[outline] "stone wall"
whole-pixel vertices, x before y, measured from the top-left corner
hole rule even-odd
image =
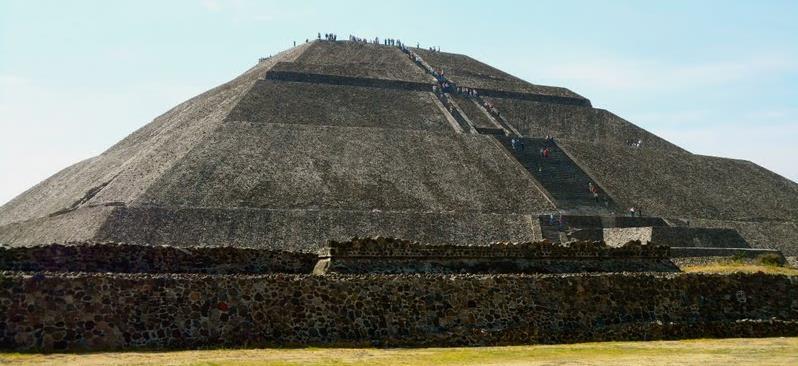
[[[73,243],[11,248],[0,247],[0,270],[42,272],[40,271],[63,272],[110,272],[133,273],[189,273],[234,274],[292,273],[310,273],[318,259],[316,255],[278,251],[224,247],[204,247],[182,248],[166,246],[149,246],[109,243],[80,243]]]
[[[564,245],[541,242],[514,243],[504,242],[481,246],[439,245],[424,245],[412,241],[390,238],[356,238],[346,242],[329,242],[325,248],[320,251],[320,257],[422,257],[512,257],[519,258],[542,257],[592,257],[596,258],[615,257],[637,257],[668,258],[668,247],[631,243],[618,247],[611,247],[598,242],[574,242]]]
[[[675,272],[679,269],[669,261],[668,247],[630,243],[620,248],[609,247],[599,242],[571,242],[566,245],[554,244],[548,242],[526,243],[496,243],[486,246],[455,246],[451,245],[431,246],[390,238],[356,239],[343,243],[331,242],[320,252],[320,260],[313,272],[317,274],[338,273],[353,274],[368,273],[555,273],[594,272]]]
[[[706,228],[682,227],[637,227],[635,228],[603,228],[603,239],[609,246],[620,246],[632,241],[651,242],[671,247],[751,248],[735,229]]]
[[[70,274],[2,272],[0,279],[0,348],[19,350],[93,350],[150,347],[192,348],[201,347],[239,347],[277,345],[426,346],[486,345],[721,337],[798,336],[798,277],[766,275],[652,274],[506,275],[371,275],[349,276],[269,275],[245,276],[219,275]]]

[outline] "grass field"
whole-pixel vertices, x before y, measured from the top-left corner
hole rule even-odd
[[[0,354],[0,365],[193,365],[245,366],[268,365],[515,365],[699,365],[705,366],[714,365],[732,366],[737,365],[798,365],[798,338],[764,338],[760,339],[711,339],[676,341],[587,343],[568,345],[560,345],[460,348],[371,349],[321,348],[286,349],[212,350],[161,352],[138,352],[77,354]]]

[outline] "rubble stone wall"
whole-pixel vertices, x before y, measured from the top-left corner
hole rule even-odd
[[[347,256],[374,257],[480,257],[484,258],[497,257],[532,258],[536,257],[553,258],[594,257],[594,258],[609,257],[631,258],[636,257],[669,258],[668,248],[654,245],[642,245],[638,243],[630,243],[616,247],[608,246],[600,242],[572,242],[567,245],[555,244],[547,242],[525,242],[521,243],[503,242],[498,242],[482,246],[447,245],[426,245],[407,240],[391,238],[375,237],[377,238],[355,238],[346,242],[330,241],[320,253],[321,256],[343,257]]]
[[[275,274],[270,275],[126,274],[47,273],[33,275],[17,272],[3,272],[0,281],[0,349],[37,350],[125,349],[147,347],[192,348],[210,346],[322,345],[433,346],[553,343],[588,341],[669,339],[714,337],[798,336],[798,277],[752,274],[719,275],[701,274],[460,275],[398,275],[322,276]]]
[[[608,258],[586,257],[563,258],[475,257],[371,257],[333,257],[320,259],[313,271],[317,274],[337,273],[346,274],[361,274],[372,273],[391,274],[414,273],[447,273],[452,274],[461,273],[484,274],[519,273],[546,273],[621,272],[678,272],[679,268],[668,258],[643,258],[639,257],[629,258],[614,257]]]
[[[39,272],[43,271],[60,272],[110,272],[133,273],[194,273],[227,274],[298,273],[310,273],[318,260],[315,254],[227,247],[205,247],[183,248],[167,246],[148,246],[110,243],[67,243],[66,245],[56,244],[28,247],[0,248],[0,270]]]
[[[379,237],[356,239],[343,243],[332,241],[320,252],[320,260],[314,269],[315,274],[337,273],[352,274],[379,273],[385,274],[418,273],[559,273],[592,272],[675,272],[679,269],[670,261],[667,247],[630,243],[621,247],[610,247],[600,242],[573,242],[563,245],[544,242],[511,243],[505,242],[495,243],[486,246],[424,245],[405,240]]]

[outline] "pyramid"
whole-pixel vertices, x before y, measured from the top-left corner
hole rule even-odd
[[[354,236],[391,236],[433,244],[486,245],[495,241],[530,241],[550,237],[545,217],[567,214],[572,224],[593,228],[648,226],[733,229],[753,248],[776,248],[793,257],[798,254],[798,184],[750,162],[691,153],[607,111],[593,107],[588,99],[565,88],[535,85],[464,55],[356,42],[313,41],[265,59],[235,79],[176,106],[102,153],[62,170],[0,207],[0,245],[25,246],[57,242],[110,241],[144,245],[227,246],[309,252],[317,250],[326,240],[344,240]],[[643,210],[644,217],[623,219],[629,206]],[[444,80],[450,86],[446,94],[435,93]],[[589,183],[597,186],[598,199],[588,189]],[[552,156],[541,157],[541,150],[549,147]]]

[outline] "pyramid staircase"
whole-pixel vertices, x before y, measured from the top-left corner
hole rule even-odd
[[[524,145],[524,149],[513,149],[511,137],[493,135],[551,195],[560,210],[573,214],[611,215],[620,211],[618,205],[600,187],[598,202],[588,188],[590,181],[597,185],[555,142],[546,140],[542,138],[518,138]],[[551,150],[548,157],[541,156],[540,150],[547,147]]]

